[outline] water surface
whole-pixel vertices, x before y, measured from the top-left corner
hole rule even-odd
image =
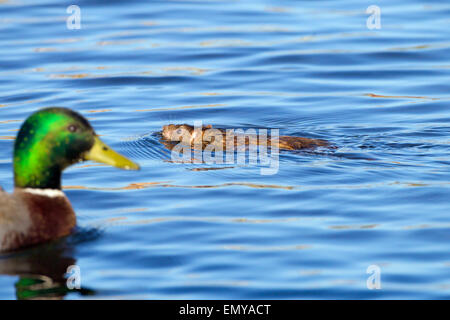
[[[68,30],[66,8],[74,2],[50,0],[43,1],[13,0],[0,2],[0,182],[8,192],[13,189],[11,153],[17,129],[30,113],[42,107],[61,106],[72,108],[86,116],[108,144],[141,164],[140,172],[129,172],[91,163],[76,165],[63,174],[63,186],[78,215],[78,231],[66,239],[0,257],[0,299],[59,297],[70,299],[113,298],[176,299],[450,299],[450,225],[449,204],[450,70],[449,5],[440,1],[377,1],[381,11],[381,29],[366,28],[368,1],[287,1],[281,0],[209,1],[75,1],[81,9],[81,30]],[[278,174],[261,176],[259,165],[222,165],[220,170],[206,170],[207,164],[184,164],[169,162],[170,154],[155,135],[165,123],[192,123],[198,120],[225,128],[277,128],[283,134],[330,140],[337,149],[314,152],[280,152]],[[69,292],[65,287],[65,271],[70,264],[80,266],[83,289]],[[381,269],[381,290],[368,290],[366,269],[373,264]]]

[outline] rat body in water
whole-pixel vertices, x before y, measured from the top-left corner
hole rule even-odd
[[[227,139],[227,129],[214,128],[210,125],[197,128],[186,124],[180,124],[178,125],[170,124],[164,126],[161,133],[163,138],[166,142],[179,142],[190,145],[197,149],[201,145],[203,149],[209,145],[214,144],[216,148],[220,148],[225,151],[229,149],[244,145],[260,145],[264,144],[270,147],[274,141],[267,137],[263,138],[264,142],[255,134],[246,135],[237,133]],[[330,144],[324,140],[292,136],[279,136],[278,147],[281,150],[298,150],[323,146],[327,147]]]

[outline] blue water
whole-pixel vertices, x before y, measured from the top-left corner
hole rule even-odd
[[[65,106],[84,114],[108,144],[141,164],[139,173],[86,163],[73,166],[63,174],[63,186],[78,215],[78,230],[68,238],[11,254],[0,254],[0,299],[61,297],[67,299],[117,298],[126,299],[450,299],[450,156],[450,4],[440,1],[296,1],[274,0],[110,1],[8,0],[0,2],[0,182],[7,191],[13,190],[11,155],[15,133],[28,114],[42,107]],[[200,121],[220,127],[239,128],[278,128],[281,134],[326,139],[337,148],[312,152],[279,152],[279,171],[273,175],[260,175],[260,165],[211,165],[170,162],[170,153],[155,136],[164,124]],[[65,273],[69,265],[78,265],[81,276],[81,290],[65,290]],[[81,8],[81,29],[67,29],[67,8],[74,3]],[[367,7],[374,4],[381,8],[381,29],[367,29]],[[368,266],[379,267],[381,289],[367,289]]]

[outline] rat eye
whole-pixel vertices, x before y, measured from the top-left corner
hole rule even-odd
[[[71,124],[72,125],[69,125],[67,129],[71,132],[73,133],[77,131],[78,129],[79,128],[75,125]]]

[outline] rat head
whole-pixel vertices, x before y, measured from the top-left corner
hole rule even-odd
[[[87,120],[76,112],[65,108],[47,108],[38,111],[31,115],[23,124],[17,136],[14,147],[14,172],[15,186],[21,188],[45,188],[60,189],[61,171],[74,163],[86,160],[92,160],[104,163],[124,169],[139,169],[138,165],[117,153],[100,140]]]
[[[171,124],[163,126],[162,135],[165,140],[172,141],[180,141],[189,142],[192,140],[192,136],[194,131],[194,127],[191,126],[186,124],[176,125]]]
[[[163,138],[168,141],[180,141],[189,143],[193,143],[195,138],[201,138],[205,130],[213,128],[210,124],[202,127],[195,127],[185,124],[176,125],[170,124],[163,126],[162,135]]]

